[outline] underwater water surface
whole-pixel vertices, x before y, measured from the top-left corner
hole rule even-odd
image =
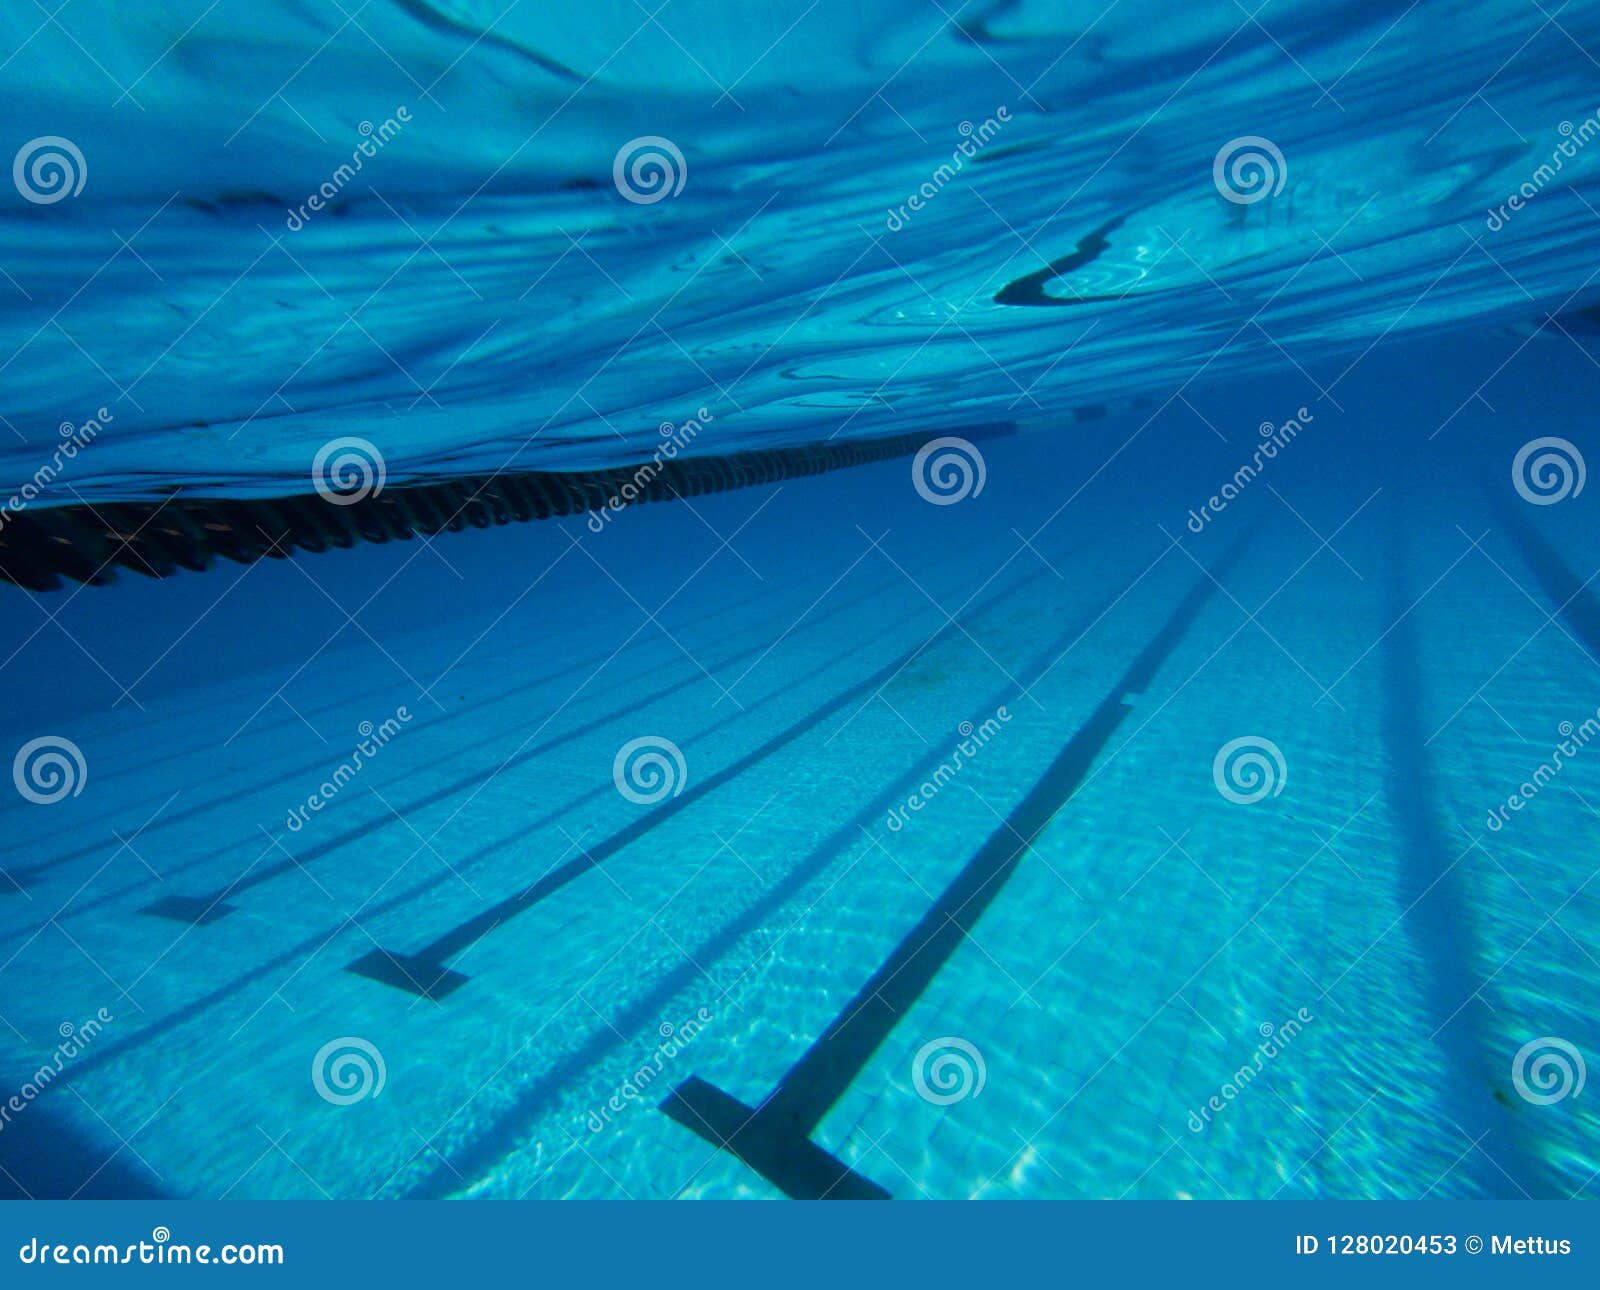
[[[1600,383],[1600,6],[1058,3],[527,6],[427,1],[70,4],[0,13],[0,89],[15,166],[0,200],[0,569],[60,567],[62,584],[0,587],[7,791],[0,803],[0,1185],[15,1196],[380,1197],[1588,1198],[1600,1176],[1600,1122],[1586,1084],[1600,974],[1600,525],[1586,475]],[[648,485],[666,461],[716,488],[675,498],[599,493],[540,522],[374,532],[360,517],[446,481],[641,467]],[[106,557],[193,500],[267,502],[349,539],[180,565],[227,526],[200,521],[155,565]],[[812,475],[803,453],[894,438],[899,456]],[[739,473],[753,451],[787,464],[759,484]]]

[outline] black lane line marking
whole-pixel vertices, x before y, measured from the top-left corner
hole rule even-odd
[[[391,813],[368,822],[351,826],[342,833],[321,841],[294,858],[242,876],[209,894],[196,896],[177,894],[158,898],[138,912],[198,926],[216,922],[239,907],[225,903],[225,898],[331,854],[347,844],[364,841],[400,819]],[[63,917],[78,917],[115,903],[127,895],[141,891],[150,884],[142,878],[89,901],[76,904],[34,927],[0,934],[0,945],[36,931]],[[476,773],[466,782],[472,782],[560,746],[590,732],[595,722],[551,737],[490,771]],[[169,877],[216,861],[214,853],[169,869]],[[398,775],[382,786],[391,789],[424,773],[431,767],[421,766]],[[654,693],[663,697],[700,680],[703,674],[695,673]],[[600,723],[615,720],[634,710],[635,705],[622,705],[595,719]],[[400,809],[405,812],[431,805],[437,794],[431,794]],[[720,666],[734,665],[760,648],[755,646],[724,661]],[[529,825],[539,827],[563,813],[557,809]],[[463,863],[493,852],[494,846],[471,853]],[[497,739],[515,732],[515,727],[490,736]],[[846,604],[876,594],[868,590]],[[817,622],[846,606],[841,606],[817,617]],[[588,793],[570,805],[594,795]]]
[[[320,952],[353,929],[363,929],[359,919],[375,918],[400,910],[444,884],[454,875],[442,870],[378,904],[360,907],[352,914],[346,915],[329,931],[320,931],[193,999],[181,1003],[170,1012],[145,1025],[125,1039],[97,1044],[72,1062],[51,1082],[51,1090],[70,1083],[139,1049],[154,1040],[198,1019],[205,1011],[228,1000],[232,995],[278,970],[293,966],[296,974],[308,967]]]
[[[616,791],[608,778],[604,783],[582,793],[578,797],[553,808],[510,833],[492,840],[461,857],[449,871],[462,876],[477,865],[490,861],[505,848],[561,819],[564,815],[595,799],[609,795]],[[733,711],[697,733],[695,747],[702,741],[764,709],[798,687],[824,676],[839,668],[865,645],[856,641],[842,652],[821,660],[806,671],[792,676],[783,690],[773,692],[750,704],[742,711]],[[410,988],[420,993],[414,982]],[[373,957],[383,952],[375,951]]]
[[[56,1080],[57,1085],[66,1082],[69,1076],[96,1068],[126,1050],[138,1047],[150,1039],[174,1029],[275,969],[298,962],[305,967],[304,956],[321,950],[358,924],[352,914],[336,926],[333,931],[316,935],[269,959],[258,968],[237,977],[140,1030],[131,1040],[96,1047],[95,1052],[74,1062],[71,1071]],[[357,914],[373,917],[396,912],[440,886],[456,873],[446,870],[369,909],[358,909]],[[457,867],[457,871],[493,854],[520,834],[497,840],[466,856]],[[795,684],[835,667],[860,644],[840,655],[821,662],[810,673],[795,679]],[[552,812],[537,824],[561,816],[563,807]],[[769,696],[750,708],[753,712],[776,696]],[[743,715],[736,713],[717,725],[727,724]]]
[[[1127,217],[1124,213],[1108,221],[1079,241],[1072,252],[1051,262],[1043,269],[1015,280],[1004,287],[994,296],[994,302],[1000,305],[1062,307],[1097,302],[1122,300],[1126,293],[1066,298],[1049,296],[1043,288],[1057,278],[1092,263],[1110,246],[1108,235],[1120,227]]]
[[[217,745],[200,745],[153,757],[140,759],[120,770],[112,770],[97,776],[98,785],[128,777],[147,775],[152,769],[175,760],[222,754]],[[678,626],[673,630],[684,635],[700,631],[717,619],[736,612],[773,594],[770,587],[758,587],[755,591]],[[309,718],[352,709],[356,703],[393,692],[394,681],[364,690],[345,693],[331,703],[306,707],[303,711]],[[507,647],[487,650],[473,659],[475,665],[520,654],[533,645],[552,648],[554,641],[530,634]],[[21,845],[36,850],[54,838],[81,831],[81,825],[68,825],[29,838]],[[294,712],[252,725],[252,736],[301,722]],[[578,660],[541,678],[546,684],[596,662],[607,653],[603,649],[600,655]],[[29,869],[30,876],[98,849],[92,846],[74,853],[56,856]],[[169,717],[172,722],[192,725],[200,713],[186,712]],[[567,624],[560,629],[562,639],[571,636],[575,630],[593,625],[581,622]],[[122,733],[127,736],[148,741],[153,733],[148,727]],[[470,705],[475,709],[521,691],[516,689]],[[626,654],[657,638],[643,636],[623,649]],[[221,805],[238,798],[237,792],[211,800],[208,805]],[[806,585],[826,580],[827,574],[808,580]],[[315,767],[307,767],[307,773],[314,773]],[[442,678],[429,688],[437,688]]]
[[[211,799],[162,818],[145,830],[147,835],[298,778],[308,778],[326,770],[327,762],[323,760],[298,765],[266,780],[254,781],[246,788]],[[580,660],[497,694],[429,718],[427,725],[418,729],[433,730],[455,720],[501,704],[519,695],[539,688],[595,664],[597,656]],[[18,879],[26,883],[53,869],[77,859],[100,852],[111,843],[97,841],[17,871]],[[640,635],[606,664],[614,664],[625,655],[656,641],[653,636]],[[735,606],[726,606],[692,623],[690,630],[698,630]],[[624,678],[597,692],[603,694],[630,684],[633,678]],[[747,598],[741,605],[760,600],[764,591]],[[764,623],[753,623],[748,630],[758,630]],[[196,749],[191,755],[199,755],[205,749]],[[129,831],[139,826],[130,824]]]
[[[569,1082],[624,1044],[621,1038],[658,1023],[664,1009],[706,974],[702,969],[733,951],[743,939],[765,927],[773,915],[830,867],[912,789],[925,780],[946,753],[938,747],[878,791],[875,797],[818,843],[803,860],[761,892],[753,902],[663,973],[650,989],[539,1076],[489,1126],[448,1161],[437,1166],[407,1194],[407,1198],[439,1198],[460,1189],[463,1180],[486,1176],[509,1154],[507,1145],[523,1138],[549,1103],[566,1089]],[[1016,675],[1021,687],[1006,682],[975,710],[988,713],[1027,691],[1112,609],[1124,593],[1112,589],[1087,610],[1075,615],[1075,623]],[[739,975],[749,971],[773,952],[771,946],[754,956]]]
[[[173,896],[159,899],[141,912],[198,925],[216,921],[236,907],[227,905],[219,912],[214,908],[222,897],[214,893],[208,897]],[[143,890],[148,884],[148,880],[140,879],[94,899],[61,911],[41,924],[0,934],[0,945],[33,934],[64,917],[76,917],[116,903],[124,896]],[[319,858],[342,843],[363,840],[394,821],[394,816],[380,817],[375,823],[352,826],[335,839],[322,843],[298,858],[300,863]],[[811,626],[894,584],[890,582],[865,591],[811,619],[807,625]],[[214,853],[169,869],[169,877],[213,863],[217,858]],[[541,747],[545,752],[587,732],[594,723],[559,736],[554,736]],[[383,788],[393,788],[425,772],[429,767],[423,766],[407,771],[384,783]],[[758,645],[726,659],[720,666],[736,664],[765,647]],[[633,705],[625,705],[609,712],[602,720],[612,720],[633,710]],[[560,815],[562,811],[557,810],[534,822],[529,827],[541,826]],[[493,847],[478,850],[467,857],[468,862],[492,852]],[[674,688],[696,680],[704,674],[696,672],[688,676]],[[496,732],[490,738],[498,739],[514,732],[514,728]],[[241,889],[242,883],[220,889],[224,893]],[[620,686],[606,686],[605,693]],[[403,809],[410,810],[419,804],[413,803]],[[659,696],[670,691],[656,691]],[[587,800],[591,793],[577,800]]]
[[[64,917],[76,917],[116,903],[122,897],[142,890],[149,884],[142,880],[124,886],[95,899],[58,912],[55,918],[33,926],[0,933],[0,946],[35,934]],[[495,851],[531,828],[541,827],[561,817],[565,810],[602,794],[598,791],[590,791],[566,806],[554,809],[530,824],[517,835],[499,840],[468,854],[460,863],[464,865],[474,864],[493,855]],[[806,621],[808,627],[813,627],[824,618],[841,611],[841,606],[835,606],[814,617],[815,605],[811,605],[800,621]],[[175,907],[186,916],[182,921],[192,921],[194,916],[203,915],[209,907],[195,903]],[[207,856],[176,867],[170,871],[173,875],[213,862],[214,856]],[[697,733],[698,739],[725,727],[741,713],[735,715]],[[778,696],[768,695],[751,706],[757,711]],[[363,838],[370,835],[370,827],[350,830]],[[851,605],[873,593],[864,592],[846,602]],[[419,772],[413,771],[392,781],[397,783]],[[733,663],[740,662],[744,654],[727,661]],[[892,580],[887,585],[893,587],[899,585]],[[1077,554],[1074,548],[1068,555]]]
[[[1143,692],[1255,534],[1251,529],[1196,584],[1004,822],[995,830],[807,1052],[781,1077],[775,1090],[754,1109],[695,1075],[684,1081],[659,1105],[662,1111],[718,1148],[726,1149],[790,1197],[804,1199],[888,1199],[889,1193],[810,1140],[811,1133],[930,984],[995,899],[1041,832],[1070,800],[1110,738],[1131,710],[1127,701]]]
[[[560,747],[638,709],[637,700],[626,702],[583,724],[515,753],[492,768],[477,770],[405,804],[373,822],[354,825],[296,855],[248,873],[211,892],[194,896],[177,894],[159,898],[139,912],[197,925],[214,922],[239,908],[226,900],[303,867],[353,843],[367,841],[380,831],[404,820],[409,814],[440,802],[478,783]],[[867,588],[820,613],[808,615],[810,628],[896,587],[892,579]],[[705,673],[695,668],[675,683],[651,692],[651,700],[664,698],[704,681]],[[764,637],[718,664],[722,668],[734,666],[772,647]],[[699,734],[697,739],[748,713],[737,711]],[[388,789],[432,768],[422,766],[384,785]],[[515,732],[515,727],[490,737],[496,739]],[[540,819],[527,827],[533,828],[546,821]]]
[[[1585,581],[1573,573],[1525,515],[1502,496],[1504,485],[1488,487],[1495,512],[1509,530],[1523,558],[1550,602],[1554,613],[1565,619],[1594,662],[1600,665],[1600,600]]]
[[[216,711],[240,702],[236,686],[231,692],[216,698],[204,708],[172,713],[151,724],[120,732],[122,736],[132,739],[150,739],[163,724],[176,724],[182,730],[193,725],[199,716],[215,721],[231,719]],[[215,744],[199,744],[174,750],[138,763],[109,771],[97,777],[100,784],[146,774],[155,767],[186,758],[198,757],[218,751]],[[310,718],[351,708],[359,702],[392,692],[395,681],[387,681],[364,689],[346,691],[330,702],[303,706],[299,710]],[[252,720],[248,723],[251,735],[262,735],[279,728],[300,723],[300,717],[290,712],[274,715],[263,721]],[[513,645],[487,650],[475,660],[480,663],[520,653],[534,642],[535,633],[530,631],[528,639],[520,639]],[[556,628],[563,639],[586,627],[582,622],[567,622]],[[435,652],[448,656],[456,647],[439,644],[422,651],[420,657],[431,657]],[[282,683],[284,690],[304,673],[302,668]],[[40,836],[36,841],[72,830],[68,828]],[[276,694],[279,687],[270,685],[271,693]],[[342,649],[334,655],[335,660],[344,654]]]
[[[314,956],[353,929],[360,928],[359,918],[374,918],[397,912],[444,884],[452,875],[447,871],[434,875],[379,904],[359,908],[328,931],[310,937],[145,1026],[127,1040],[110,1042],[79,1058],[54,1084],[70,1083],[72,1078],[101,1067],[186,1023],[277,969],[296,964],[303,968]],[[808,862],[779,882],[755,907],[703,943],[693,957],[701,962],[718,955],[766,918],[767,914],[824,867],[829,856],[820,848]],[[924,777],[921,767],[912,771],[885,791],[852,822],[835,831],[821,847],[840,846],[858,834],[856,823],[872,820]],[[504,1137],[498,1127],[487,1135],[488,1160],[491,1164],[503,1154]],[[698,972],[691,965],[678,984],[646,1009],[654,1012]],[[1015,695],[1009,684],[996,694],[989,710]],[[1097,620],[1098,613],[1089,617],[1085,630]],[[575,1072],[584,1068],[581,1062],[571,1068]],[[459,1175],[450,1174],[458,1185]]]
[[[86,1126],[73,1123],[73,1112],[82,1109],[65,1105],[61,1116],[48,1107],[32,1108],[28,1114],[7,1119],[5,1131],[0,1137],[0,1200],[176,1200],[175,1193],[162,1185],[164,1180],[138,1158],[122,1159],[122,1147],[108,1151],[105,1130],[98,1135]]]
[[[472,917],[411,954],[379,949],[349,964],[349,970],[436,1001],[458,990],[469,978],[449,968],[447,960],[535,904],[784,747],[817,728],[825,719],[891,680],[910,663],[960,629],[960,619],[953,619],[923,642],[913,647],[729,764],[535,881],[531,886]],[[1009,588],[997,591],[966,611],[966,617],[977,617],[1030,586],[1050,571],[1039,567]]]
[[[1407,568],[1407,541],[1397,522],[1385,562],[1389,611],[1395,622],[1386,639],[1383,674],[1384,740],[1390,757],[1390,806],[1396,821],[1398,899],[1405,924],[1426,963],[1425,981],[1416,983],[1426,1012],[1438,1026],[1433,1037],[1447,1070],[1445,1086],[1434,1091],[1446,1108],[1440,1119],[1455,1122],[1490,1163],[1475,1170],[1475,1182],[1490,1196],[1511,1199],[1535,1197],[1548,1192],[1507,1108],[1495,1094],[1504,1085],[1510,1054],[1495,1058],[1493,1008],[1479,993],[1488,982],[1471,965],[1485,962],[1478,936],[1474,905],[1457,871],[1462,849],[1446,838],[1436,814],[1419,702],[1425,684]]]

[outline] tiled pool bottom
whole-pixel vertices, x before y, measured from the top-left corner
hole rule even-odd
[[[1518,1092],[1512,1062],[1528,1041],[1549,1036],[1595,1053],[1597,757],[1573,757],[1555,784],[1493,833],[1484,820],[1600,701],[1581,605],[1540,586],[1526,537],[1503,523],[1469,529],[1390,495],[1305,509],[1317,533],[1270,502],[1197,537],[1092,499],[1049,526],[922,505],[890,467],[787,488],[778,501],[820,510],[855,496],[889,497],[843,539],[801,551],[766,536],[763,493],[706,509],[719,538],[648,598],[611,549],[591,603],[523,598],[505,617],[339,641],[313,658],[10,734],[70,736],[89,765],[82,793],[49,807],[11,804],[4,918],[6,1081],[19,1089],[77,1025],[73,1056],[0,1130],[0,1159],[17,1186],[202,1196],[777,1196],[829,1180],[836,1194],[950,1197],[1589,1196],[1600,1161],[1600,1125],[1585,1095],[1541,1105]],[[671,741],[666,794],[613,768],[620,749],[641,737]],[[298,830],[286,822],[350,756],[367,721],[382,746]],[[555,528],[530,529],[510,600],[568,547]],[[1585,581],[1570,516],[1526,516]],[[1216,759],[1240,738],[1266,783]],[[637,551],[668,519],[639,515]]]

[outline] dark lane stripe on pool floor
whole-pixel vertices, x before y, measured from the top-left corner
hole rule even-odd
[[[194,926],[202,926],[218,920],[234,907],[219,908],[226,896],[247,888],[248,868],[245,874],[217,892],[201,896],[176,896],[163,898],[141,911],[173,919]],[[71,900],[50,917],[27,927],[0,934],[0,946],[25,937],[30,940],[65,917],[76,918],[102,908],[114,905],[124,897],[145,890],[150,880],[142,878],[80,904],[72,904]],[[391,811],[370,822],[350,827],[336,837],[317,844],[296,858],[296,868],[320,858],[344,845],[355,845],[369,840],[380,830],[402,819]],[[552,749],[590,732],[596,725],[636,710],[637,704],[623,706],[558,736],[554,736],[536,749],[526,750],[526,755],[512,754],[522,760]],[[717,666],[729,666],[753,655],[762,656],[773,648],[764,635],[755,645],[732,656]],[[854,604],[875,595],[879,589],[871,589],[811,619],[808,628]],[[218,853],[211,853],[168,869],[168,877],[215,862]],[[391,789],[433,768],[431,763],[399,774],[382,784],[382,789]],[[504,844],[504,840],[489,847],[481,847],[462,859],[461,865],[473,863]],[[559,817],[563,810],[557,809],[524,827],[529,828],[541,826]],[[492,771],[477,773],[473,781],[488,779],[505,769],[509,762]],[[495,739],[515,733],[519,726],[514,726],[494,733]],[[564,704],[544,719],[535,734],[557,716]],[[417,808],[417,802],[401,807],[401,814]],[[684,684],[699,680],[702,674],[691,673]],[[595,796],[591,792],[571,803],[569,807]],[[710,728],[718,729],[735,719],[730,717]],[[768,696],[752,705],[752,709],[760,707],[773,696]],[[14,955],[0,966],[1,973],[14,961]],[[801,624],[798,619],[788,630],[792,633]],[[409,858],[426,848],[425,844],[418,847]],[[268,850],[282,840],[274,839]],[[257,864],[266,850],[257,855]]]
[[[436,804],[562,746],[640,709],[635,698],[537,744],[518,748],[489,770],[476,770],[397,807],[372,822],[361,823],[272,864],[246,873],[212,892],[192,896],[180,895],[166,896],[145,907],[142,912],[196,925],[212,923],[238,908],[227,901],[353,844],[369,842],[376,833],[397,823],[406,824],[412,813]],[[812,627],[892,588],[894,583],[883,581],[814,616],[807,625]],[[764,633],[756,642],[720,661],[717,666],[724,669],[766,654],[773,646]],[[705,681],[706,673],[697,666],[678,681],[650,693],[653,702]],[[415,769],[383,785],[387,788],[436,768],[430,764]],[[747,714],[740,710],[709,729],[718,729]],[[491,736],[496,739],[516,733],[518,724]]]
[[[1421,1001],[1437,1027],[1428,1039],[1437,1046],[1444,1077],[1435,1092],[1445,1109],[1441,1117],[1465,1134],[1461,1142],[1494,1167],[1475,1167],[1473,1179],[1481,1194],[1512,1200],[1548,1192],[1535,1183],[1537,1172],[1508,1109],[1494,1094],[1506,1063],[1495,1056],[1493,1006],[1481,992],[1490,984],[1475,967],[1485,961],[1479,938],[1476,905],[1462,880],[1460,865],[1476,843],[1447,842],[1437,815],[1425,735],[1419,704],[1427,688],[1415,619],[1418,606],[1409,587],[1407,539],[1399,520],[1384,563],[1391,628],[1387,631],[1382,673],[1383,729],[1389,764],[1388,795],[1395,826],[1397,898],[1403,922],[1426,967],[1426,980],[1417,983]]]
[[[885,813],[932,774],[947,750],[935,746],[817,844],[801,861],[763,890],[749,906],[702,941],[652,983],[649,989],[534,1079],[490,1125],[406,1193],[408,1198],[447,1196],[461,1188],[463,1178],[478,1179],[493,1172],[549,1105],[580,1075],[626,1043],[626,1037],[658,1022],[663,1010],[707,972],[706,967],[731,953],[743,939],[761,930],[777,911],[830,869],[873,826],[880,824]],[[1073,615],[1073,624],[973,710],[984,714],[1017,700],[1072,651],[1129,591],[1117,584]],[[778,943],[799,921],[798,917],[737,972],[740,979],[773,954]],[[1170,554],[1170,546],[1147,563],[1129,585],[1137,585]],[[531,1047],[539,1031],[524,1044]]]
[[[1502,486],[1490,490],[1496,513],[1504,524],[1524,561],[1534,574],[1541,589],[1550,602],[1552,615],[1564,620],[1591,660],[1600,666],[1600,598],[1590,589],[1597,575],[1591,574],[1587,582],[1574,574],[1526,516],[1502,496],[1505,490]]]
[[[505,899],[451,929],[414,953],[378,949],[350,964],[351,971],[437,1001],[459,989],[469,978],[449,967],[448,960],[571,881],[594,868],[642,836],[816,728],[830,716],[885,685],[919,657],[951,635],[965,629],[957,615],[927,638],[705,779],[546,874],[519,893]],[[1051,570],[1041,566],[1010,586],[986,597],[976,606],[956,612],[977,618],[1031,586]]]
[[[452,875],[447,871],[432,876],[377,904],[377,892],[330,928],[320,931],[167,1013],[128,1038],[111,1043],[79,1058],[51,1087],[62,1087],[135,1054],[138,1050],[232,1000],[241,991],[277,970],[290,969],[290,980],[304,972],[317,957],[355,930],[372,939],[363,922],[369,919],[400,912],[437,889]],[[858,824],[875,819],[925,775],[926,767],[920,765],[881,792],[859,815],[835,831],[806,862],[783,879],[747,912],[696,951],[693,958],[707,960],[722,953],[825,866],[836,848],[858,835]],[[591,1056],[586,1049],[542,1078],[535,1092],[553,1091],[611,1046],[604,1042],[600,1051]],[[491,1163],[499,1158],[504,1140],[498,1131],[488,1136],[482,1149],[469,1155]],[[1065,652],[1053,650],[1020,677],[1025,687]],[[1068,649],[1108,610],[1116,597],[1110,597],[1069,640]],[[1017,696],[1009,683],[998,692],[985,711]],[[662,985],[669,987],[667,997],[683,983],[670,974]],[[459,1186],[462,1175],[448,1171],[448,1186]],[[512,1112],[521,1113],[527,1104],[520,1098]],[[664,998],[642,1005],[654,1010]],[[608,1028],[602,1038],[609,1041],[616,1033]],[[505,1129],[512,1132],[512,1120],[506,1120]]]
[[[888,1199],[889,1193],[811,1140],[812,1132],[967,937],[1044,829],[1069,801],[1110,738],[1130,712],[1130,699],[1142,694],[1225,576],[1255,536],[1251,529],[1195,585],[1001,826],[995,830],[807,1052],[781,1077],[774,1091],[754,1109],[699,1077],[691,1076],[661,1103],[660,1110],[715,1146],[730,1152],[788,1196],[801,1199]]]
[[[429,719],[418,731],[435,732],[449,723],[501,705],[517,696],[538,690],[564,677],[594,666],[590,680],[622,656],[641,647],[659,643],[655,637],[641,635],[645,625],[641,624],[633,636],[606,657],[586,656],[556,670]],[[127,824],[125,831],[147,837],[210,811],[257,795],[267,789],[299,779],[320,781],[328,772],[328,752],[324,749],[314,761],[301,762],[268,778],[250,781],[249,785],[162,816],[153,822]],[[6,874],[20,887],[69,862],[103,851],[112,841],[97,841]],[[591,698],[633,685],[634,677],[627,675],[597,691]],[[736,630],[735,635],[770,627],[770,618],[763,617]],[[704,616],[693,625],[698,630],[723,614],[723,609]],[[513,727],[490,736],[496,738],[515,732]],[[700,679],[705,674],[696,667],[690,679]],[[142,797],[140,809],[148,809],[148,800]],[[755,595],[748,601],[759,601],[763,595]],[[735,657],[747,657],[754,649]],[[825,616],[838,612],[837,606]],[[478,660],[480,664],[495,655]]]
[[[130,802],[104,808],[106,812],[121,809],[144,809],[159,792],[148,787],[149,772],[159,766],[184,759],[215,757],[245,731],[243,727],[221,745],[206,743],[148,756],[148,750],[163,743],[158,723],[170,721],[178,726],[180,733],[197,724],[197,718],[204,718],[203,724],[223,724],[225,717],[214,709],[235,700],[242,678],[234,678],[229,688],[208,707],[192,707],[116,735],[134,741],[137,754],[118,759],[121,765],[96,774],[98,786],[132,776],[143,783]],[[327,703],[309,704],[249,727],[252,739],[286,726],[311,724],[310,720],[343,711],[354,714],[357,704],[386,695],[392,699],[396,681],[392,680],[359,691],[340,687],[338,697]],[[582,619],[555,627],[556,636],[539,635],[532,624],[526,638],[519,636],[514,642],[472,655],[472,667],[481,669],[486,662],[522,656],[531,645],[555,649],[559,642],[575,634],[586,635],[594,631],[592,619]],[[704,629],[716,620],[741,611],[765,599],[792,594],[799,584],[787,579],[783,586],[763,585],[755,590],[675,627],[674,634],[687,636]],[[52,840],[84,831],[81,821],[17,840],[20,848],[31,852],[45,849]],[[599,655],[582,655],[560,668],[542,675],[545,684],[595,664],[609,651],[603,649]],[[435,689],[471,654],[473,646],[464,651],[451,644],[457,656],[426,688]],[[45,871],[76,856],[65,853],[28,869],[29,875]],[[302,664],[293,676],[273,687],[268,703],[288,688],[308,664]],[[242,794],[231,792],[202,804],[199,810],[229,802]],[[327,767],[321,757],[305,769],[308,776]],[[833,579],[832,573],[804,579],[805,586]],[[653,618],[668,610],[672,597],[652,611],[645,611]],[[638,647],[631,641],[610,654],[619,655]],[[90,854],[106,843],[80,848],[76,855]],[[488,697],[493,703],[519,691],[510,691]],[[637,643],[661,645],[661,638],[653,636]],[[425,670],[418,660],[408,660],[417,671]],[[187,785],[181,779],[175,787],[180,791]],[[495,623],[477,638],[481,642]],[[353,665],[345,665],[345,671],[359,670]],[[340,658],[336,653],[329,660],[331,664]],[[258,789],[266,784],[263,780],[253,786]],[[473,707],[482,706],[482,701],[474,701]]]

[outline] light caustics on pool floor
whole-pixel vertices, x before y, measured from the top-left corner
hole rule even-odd
[[[341,650],[316,661],[279,706],[267,681],[208,686],[74,728],[92,768],[84,795],[14,818],[1,944],[19,1080],[74,1021],[81,1038],[61,1074],[0,1131],[18,1185],[191,1195],[1401,1196],[1572,1195],[1600,1164],[1600,1136],[1581,1096],[1542,1106],[1518,1094],[1512,1059],[1534,1037],[1587,1042],[1594,964],[1573,948],[1595,925],[1582,853],[1596,773],[1577,758],[1567,786],[1491,837],[1480,821],[1521,777],[1525,746],[1504,747],[1502,720],[1535,731],[1577,714],[1576,663],[1595,649],[1598,608],[1558,520],[1507,510],[1480,554],[1452,528],[1380,499],[1325,549],[1284,511],[1239,515],[1198,543],[1107,517],[1021,545],[1002,528],[896,514],[905,535],[787,579],[690,587],[673,607],[670,636],[595,617],[513,618],[451,677],[443,710],[420,701],[321,810],[288,817],[334,771],[344,746],[309,735],[383,720],[407,686]],[[460,655],[459,631],[384,641],[420,676]],[[613,765],[640,736],[673,741],[662,784]],[[1258,755],[1266,786],[1213,765],[1224,745],[1243,737]]]

